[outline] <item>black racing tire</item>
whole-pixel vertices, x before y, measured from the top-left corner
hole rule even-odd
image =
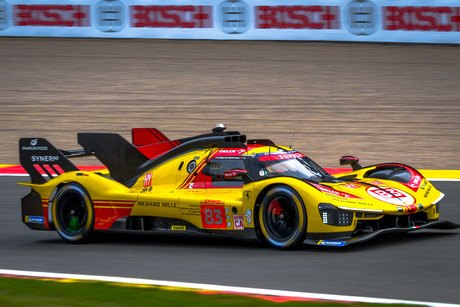
[[[87,191],[80,185],[76,183],[70,183],[61,187],[56,194],[53,203],[52,215],[54,224],[57,231],[63,239],[72,243],[80,243],[88,240],[91,236],[93,232],[95,218],[94,209],[91,199]]]
[[[297,192],[289,186],[279,185],[270,189],[265,195],[259,209],[259,223],[260,229],[265,239],[273,246],[279,249],[290,249],[296,247],[304,238],[306,234],[307,220],[307,213],[303,201]]]

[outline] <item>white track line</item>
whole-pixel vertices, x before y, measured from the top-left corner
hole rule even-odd
[[[56,273],[0,269],[0,274],[8,275],[33,277],[42,278],[70,279],[98,281],[118,283],[139,284],[145,285],[162,286],[193,289],[199,290],[220,291],[259,295],[279,296],[286,297],[301,298],[347,302],[375,303],[388,304],[405,304],[420,305],[438,307],[449,307],[460,306],[456,304],[437,303],[416,301],[365,297],[327,294],[323,294],[293,291],[275,290],[241,287],[224,286],[208,284],[204,284],[180,282],[166,281],[145,279],[91,275],[71,274]]]
[[[0,176],[17,176],[22,177],[29,176],[29,174],[0,174]]]

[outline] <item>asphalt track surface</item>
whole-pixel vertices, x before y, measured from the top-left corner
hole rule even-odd
[[[142,278],[161,280],[309,292],[460,304],[458,289],[460,282],[460,231],[423,230],[403,235],[382,237],[362,245],[341,249],[305,246],[293,251],[280,251],[263,244],[226,239],[146,235],[100,235],[94,243],[77,245],[66,243],[55,232],[30,230],[20,220],[20,199],[29,192],[29,188],[16,185],[19,181],[27,181],[27,177],[0,177],[0,269],[6,269]],[[441,206],[441,217],[460,224],[460,206],[458,202],[460,194],[460,182],[434,182],[435,186],[446,194]]]

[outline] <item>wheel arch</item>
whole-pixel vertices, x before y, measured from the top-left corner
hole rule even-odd
[[[265,240],[260,228],[259,213],[262,201],[269,190],[276,186],[283,185],[282,183],[276,182],[277,183],[272,183],[264,187],[258,194],[255,203],[254,208],[254,212],[253,214],[255,222],[255,227],[257,238],[260,242]]]
[[[87,239],[93,231],[96,218],[94,206],[93,201],[91,195],[87,189],[83,185],[76,181],[69,181],[67,182],[62,182],[58,185],[56,187],[53,193],[55,192],[52,202],[52,206],[49,211],[52,218],[53,223],[53,227],[58,231],[59,235],[67,241],[73,243],[79,243],[87,240]],[[73,237],[65,230],[63,230],[56,219],[58,215],[58,202],[60,197],[65,195],[67,193],[73,193],[78,195],[84,198],[85,202],[86,208],[89,209],[87,213],[87,219],[85,223],[83,232],[79,231],[78,232],[77,236]],[[70,191],[62,190],[69,186]]]
[[[306,196],[311,194],[312,192],[317,190],[313,187],[300,181],[297,180],[287,183],[284,181],[274,181],[269,183],[265,186],[262,189],[258,194],[255,202],[254,209],[255,229],[258,240],[263,241],[267,241],[263,233],[262,233],[260,217],[260,212],[262,205],[263,200],[269,191],[275,188],[280,187],[284,187],[294,191],[297,195],[305,211],[304,219],[306,224],[306,226],[302,236],[305,236],[307,232],[309,223],[309,212],[308,208],[312,205],[310,200],[306,200]],[[313,191],[308,191],[310,187]],[[315,198],[312,194],[311,200],[312,199]]]

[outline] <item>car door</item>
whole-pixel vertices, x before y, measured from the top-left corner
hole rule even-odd
[[[206,198],[200,204],[200,209],[203,228],[235,230],[243,230],[242,194],[243,180],[241,177],[236,178],[225,178],[224,173],[228,171],[238,169],[242,170],[246,169],[243,159],[239,156],[217,156],[210,159],[203,170],[203,172],[206,177]]]

